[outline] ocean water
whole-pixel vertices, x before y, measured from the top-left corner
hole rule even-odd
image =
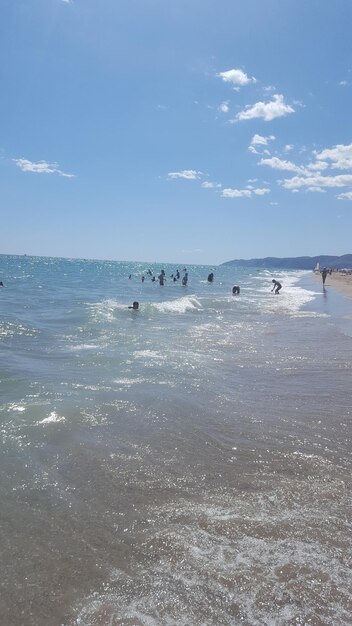
[[[3,626],[285,626],[343,626],[352,624],[351,524],[351,406],[352,302],[315,282],[311,273],[190,266],[187,288],[169,278],[177,266],[29,257],[0,256],[0,278],[5,286],[0,291],[0,424],[1,507],[0,512],[0,613]],[[164,286],[140,278],[148,268],[157,275],[164,267],[167,279]],[[270,292],[273,276],[283,283],[279,297]],[[138,312],[127,308],[135,299],[141,304]],[[241,285],[240,296],[232,296],[232,285]],[[211,285],[205,280],[211,270],[216,275]]]

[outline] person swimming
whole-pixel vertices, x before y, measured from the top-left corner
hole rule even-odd
[[[133,306],[128,306],[129,309],[138,310],[139,308],[139,303],[138,301],[134,301],[132,305]]]
[[[240,287],[236,285],[235,286],[234,285],[232,289],[232,293],[233,295],[237,294],[240,294]]]
[[[208,276],[207,281],[209,282],[213,282],[214,279],[214,275],[212,271]]]

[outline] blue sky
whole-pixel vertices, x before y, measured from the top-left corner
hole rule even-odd
[[[1,90],[0,107],[0,207],[2,220],[0,249],[1,253],[128,260],[215,264],[236,258],[352,253],[352,123],[351,113],[352,65],[350,36],[352,9],[350,0],[157,0],[2,0],[0,11]]]

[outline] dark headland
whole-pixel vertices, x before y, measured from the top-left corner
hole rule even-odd
[[[247,267],[285,269],[292,269],[313,270],[318,263],[320,267],[327,267],[333,269],[352,268],[352,253],[340,256],[322,255],[312,257],[308,256],[281,258],[273,257],[246,259],[236,259],[220,264],[224,266]]]

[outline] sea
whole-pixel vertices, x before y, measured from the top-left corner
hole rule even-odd
[[[0,418],[1,429],[0,446],[0,620],[3,626],[342,626],[352,625],[351,397],[352,343],[352,301],[332,290],[327,279],[325,290],[312,272],[197,265],[156,264],[1,255],[0,260]],[[279,296],[271,292],[273,278],[283,284]],[[166,279],[163,287],[156,278],[163,268]],[[232,295],[233,285],[240,286],[240,295]],[[187,287],[180,282],[187,269]],[[207,282],[208,273],[214,272],[214,282]],[[138,300],[139,310],[127,308]],[[172,280],[178,268],[181,280]]]

